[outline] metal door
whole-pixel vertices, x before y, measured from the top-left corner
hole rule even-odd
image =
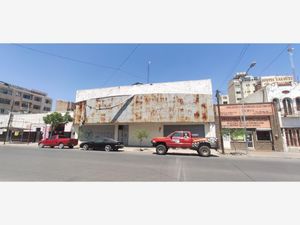
[[[123,142],[124,145],[127,146],[128,146],[128,136],[129,126],[127,125],[119,125],[118,130],[118,141]]]

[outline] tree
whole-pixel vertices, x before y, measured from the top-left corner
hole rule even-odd
[[[140,149],[142,152],[142,144],[143,140],[148,138],[148,136],[149,136],[147,131],[145,130],[138,130],[136,133],[136,137],[137,137],[140,143]]]
[[[63,116],[62,114],[57,112],[53,112],[53,113],[46,115],[48,116],[43,117],[44,122],[51,125],[51,133],[50,137],[52,137],[53,133],[58,126],[60,125],[64,125],[68,123],[73,121],[73,119],[67,111]]]

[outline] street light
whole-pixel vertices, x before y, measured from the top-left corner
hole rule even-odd
[[[241,91],[242,105],[243,118],[244,132],[245,137],[246,141],[245,140],[246,148],[246,154],[248,154],[248,142],[247,133],[246,118],[245,111],[244,106],[245,108],[244,94],[242,82],[242,78],[245,78],[248,74],[249,70],[255,66],[256,64],[255,60],[254,62],[251,63],[245,73],[241,74],[240,74],[237,76],[241,87]]]

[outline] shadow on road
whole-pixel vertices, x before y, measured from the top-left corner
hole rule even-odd
[[[187,156],[200,157],[198,154],[196,153],[167,153],[166,155],[182,156]],[[219,156],[213,154],[208,157],[206,158],[216,158],[214,157],[218,158]],[[155,152],[153,154],[155,155],[159,155]],[[201,157],[201,158],[205,158],[203,157]]]

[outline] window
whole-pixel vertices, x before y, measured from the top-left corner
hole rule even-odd
[[[235,99],[238,101],[243,100],[240,98]]]
[[[16,96],[22,96],[22,93],[20,92],[16,92]]]
[[[0,93],[8,95],[12,95],[12,90],[7,89],[5,88],[1,88],[0,91]]]
[[[19,106],[20,104],[19,100],[18,102],[17,100],[15,103],[15,106]]]
[[[47,104],[51,104],[52,101],[50,99],[46,99],[45,102]]]
[[[52,110],[48,107],[44,107],[44,111],[50,111]]]
[[[297,97],[296,100],[296,108],[299,112],[300,110],[300,97]]]
[[[3,114],[5,113],[5,109],[0,109],[0,113]]]
[[[270,131],[256,131],[257,136],[257,140],[260,141],[270,141],[271,139]]]
[[[274,97],[273,102],[278,111],[281,111],[280,103],[279,99],[275,98]]]
[[[29,103],[28,102],[24,102],[20,105],[24,108],[28,108],[29,107]]]
[[[10,105],[11,101],[8,99],[6,99],[0,98],[0,103]]]
[[[292,100],[290,98],[286,98],[284,99],[283,100],[283,106],[285,115],[291,115],[293,113],[292,108]]]
[[[33,109],[38,110],[40,110],[42,108],[38,105],[33,105]]]
[[[41,102],[42,100],[42,98],[40,97],[35,96],[34,99],[34,101]]]
[[[178,132],[177,132],[173,134],[172,137],[173,138],[175,138],[182,137],[182,133]]]
[[[241,94],[241,92],[240,91],[236,91],[236,94]]]
[[[23,94],[23,98],[25,99],[32,100],[32,97],[34,96],[27,94]]]
[[[226,101],[224,101],[223,104],[228,104],[228,102]]]

